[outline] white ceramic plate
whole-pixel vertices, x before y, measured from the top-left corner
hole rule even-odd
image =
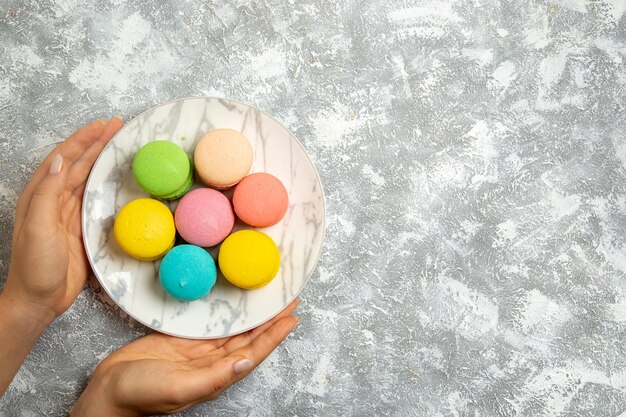
[[[186,338],[217,338],[244,332],[269,320],[289,304],[303,288],[316,263],[322,248],[325,226],[325,205],[319,176],[300,142],[284,127],[268,114],[250,106],[232,100],[207,97],[194,97],[169,102],[150,109],[126,124],[105,148],[95,164],[88,180],[83,203],[82,224],[85,248],[96,277],[111,299],[130,316],[157,331]],[[216,128],[230,128],[240,131],[249,138],[255,151],[252,172],[266,171],[279,178],[288,190],[290,203],[286,217],[276,225],[262,230],[273,238],[281,251],[281,267],[275,279],[265,287],[254,290],[243,290],[231,285],[219,273],[216,285],[205,298],[191,302],[180,302],[163,292],[158,280],[158,262],[141,262],[126,255],[117,245],[112,233],[114,218],[123,205],[134,199],[148,196],[135,182],[131,169],[132,159],[141,146],[152,140],[169,140],[179,145],[191,156],[197,140],[206,132]],[[174,211],[176,202],[168,204]],[[214,248],[211,252],[215,258],[216,252]]]

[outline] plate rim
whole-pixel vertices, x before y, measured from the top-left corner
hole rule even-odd
[[[101,151],[91,168],[86,182],[83,196],[81,200],[81,231],[84,249],[93,274],[101,287],[117,308],[121,309],[129,317],[153,331],[176,337],[197,340],[210,340],[231,337],[247,332],[268,322],[278,315],[282,310],[255,325],[239,331],[219,336],[192,336],[177,334],[172,332],[154,328],[144,321],[137,318],[115,300],[107,287],[103,282],[96,271],[85,233],[86,227],[86,205],[87,195],[93,178],[94,168],[104,153],[114,140],[128,126],[125,121],[122,127],[109,141]],[[303,143],[295,136],[291,130],[269,113],[257,107],[238,100],[225,97],[200,95],[198,96],[188,96],[167,101],[151,107],[133,117],[130,122],[147,113],[156,109],[173,103],[196,99],[224,101],[232,102],[252,109],[261,113],[285,129],[293,140],[298,144],[311,163],[320,188],[323,212],[324,213],[320,249],[310,272],[306,275],[300,288],[288,302],[285,308],[298,297],[307,284],[317,267],[323,252],[326,235],[326,198],[320,174]]]

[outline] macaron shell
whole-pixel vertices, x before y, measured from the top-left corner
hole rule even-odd
[[[175,222],[177,230],[183,239],[189,243],[204,247],[215,246],[224,240],[232,230],[234,225],[234,213],[230,201],[221,192],[207,188],[198,188],[186,194],[180,201],[175,212]]]
[[[194,153],[194,163],[199,177],[205,184],[218,189],[225,189],[234,186],[245,176],[249,173],[253,160],[253,151],[249,140],[241,133],[232,129],[216,129],[204,135],[197,143]]]
[[[179,146],[172,142],[166,141],[152,141],[143,146],[137,153],[134,158],[132,168],[134,176],[139,185],[148,193],[156,197],[166,199],[173,195],[181,194],[181,190],[188,182],[189,175],[193,176],[193,171],[191,162],[188,156]]]
[[[114,222],[114,235],[117,242],[124,252],[139,260],[150,261],[161,258],[173,247],[175,239],[175,228],[173,216],[169,208],[159,201],[148,198],[142,198],[131,201],[120,210]]]
[[[135,259],[137,259],[141,261],[148,262],[156,261],[162,258],[174,247],[175,241],[171,241],[173,242],[164,250],[155,256],[143,258],[135,257]]]
[[[277,223],[283,218],[287,211],[289,203],[287,191],[281,181],[273,175],[266,173],[254,173],[245,177],[236,187],[233,196],[233,203],[234,209],[237,215],[241,220],[249,225],[256,227],[268,227]]]
[[[203,297],[210,292],[216,281],[216,268],[215,263],[210,254],[200,247],[192,245],[178,245],[168,252],[163,259],[160,266],[159,271],[160,282],[164,290],[173,297],[183,301],[192,301]]]
[[[156,196],[161,199],[170,200],[179,199],[189,191],[193,185],[194,177],[193,170],[190,170],[188,177],[184,184],[180,188],[174,192],[168,195],[162,196]]]
[[[230,235],[221,245],[218,257],[219,267],[225,278],[235,286],[245,289],[256,289],[268,284],[276,275],[280,267],[280,253],[274,241],[267,235],[261,232],[252,230],[240,230]]]

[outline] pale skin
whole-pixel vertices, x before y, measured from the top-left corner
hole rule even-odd
[[[97,120],[81,128],[58,146],[45,158],[18,199],[12,242],[12,253],[8,277],[0,297],[0,340],[9,341],[0,344],[0,395],[4,393],[34,344],[52,321],[68,309],[82,289],[90,271],[82,241],[80,219],[82,197],[89,172],[101,150],[124,124],[119,116],[108,120]],[[137,416],[178,412],[201,402],[214,399],[230,386],[244,377],[263,361],[290,333],[299,320],[291,314],[298,305],[295,300],[275,318],[257,328],[237,336],[205,341],[182,339],[156,333],[141,338],[121,348],[102,361],[94,371],[91,380],[72,411],[72,416]]]

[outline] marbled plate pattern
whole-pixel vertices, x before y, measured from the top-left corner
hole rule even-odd
[[[218,338],[243,332],[261,324],[277,314],[301,291],[313,269],[321,251],[325,227],[325,210],[323,194],[319,176],[299,141],[285,128],[269,115],[259,110],[233,100],[205,97],[193,97],[169,102],[146,111],[128,123],[105,148],[94,167],[88,182],[83,204],[83,229],[85,246],[96,277],[115,303],[136,320],[160,332],[188,338]],[[286,216],[279,224],[262,230],[275,240],[281,252],[281,267],[276,278],[264,288],[248,291],[231,286],[221,275],[208,297],[192,302],[179,302],[165,293],[158,282],[158,262],[143,262],[133,259],[121,251],[114,239],[112,229],[115,216],[122,206],[134,199],[147,196],[134,181],[131,168],[133,157],[140,147],[152,140],[169,140],[180,145],[191,157],[196,142],[205,132],[217,128],[231,128],[242,132],[252,143],[255,156],[252,172],[267,171],[282,180],[289,193],[290,205]],[[210,251],[215,258],[217,253],[215,248]],[[168,204],[174,211],[176,202]]]

